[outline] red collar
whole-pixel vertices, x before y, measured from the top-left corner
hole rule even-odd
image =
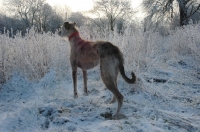
[[[69,40],[75,36],[79,34],[77,30],[76,32],[72,33],[69,37]]]

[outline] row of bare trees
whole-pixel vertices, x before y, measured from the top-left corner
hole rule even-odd
[[[35,26],[39,32],[44,31],[54,31],[61,26],[63,22],[70,19],[70,20],[75,21],[80,25],[87,24],[92,25],[96,24],[95,25],[102,29],[106,27],[106,26],[113,30],[116,23],[120,20],[121,22],[130,19],[133,13],[130,0],[98,0],[94,1],[94,9],[91,10],[83,13],[71,13],[68,7],[62,9],[50,6],[46,1],[47,0],[5,0],[3,3],[6,8],[7,12],[7,14],[11,14],[10,16],[14,18],[16,18],[12,20],[14,21],[19,18],[24,23],[23,27],[29,28],[33,26]],[[0,19],[9,18],[4,16],[4,17]],[[15,26],[14,24],[13,27]]]
[[[54,31],[61,26],[63,22],[70,19],[75,21],[82,25],[90,23],[90,25],[94,24],[103,30],[107,26],[110,30],[114,30],[115,25],[120,22],[122,25],[124,21],[130,22],[135,19],[133,14],[138,13],[132,9],[132,4],[134,4],[134,1],[128,0],[94,0],[94,6],[92,10],[82,13],[71,13],[68,7],[64,8],[56,8],[51,6],[44,0],[5,0],[3,3],[7,10],[9,11],[8,14],[10,14],[15,18],[14,20],[19,19],[23,21],[25,27],[30,27],[34,25],[38,30],[39,32],[43,31]],[[173,25],[177,26],[178,25],[182,26],[188,24],[190,19],[196,20],[200,20],[200,0],[144,0],[139,10],[145,12],[146,17],[144,19],[144,26],[145,30],[148,29],[157,28],[161,25],[168,26]]]
[[[60,8],[55,8],[46,3],[46,0],[6,0],[3,2],[5,9],[8,11],[4,15],[4,19],[6,14],[7,19],[9,17],[15,19],[17,19],[23,21],[24,27],[29,28],[33,26],[35,26],[39,32],[43,31],[54,31],[59,28],[62,23],[65,18],[66,20],[69,12],[69,10],[67,7],[62,9]],[[62,11],[66,13],[67,14],[63,14]],[[13,25],[14,28],[17,25]]]
[[[148,28],[153,29],[151,28],[156,28],[160,25],[165,25],[172,26],[175,22],[175,26],[183,26],[189,24],[190,20],[194,22],[196,21],[196,22],[200,20],[200,0],[143,0],[143,3],[142,3],[144,11],[146,11],[147,15],[145,19],[145,27]]]
[[[125,21],[127,21],[132,17],[134,13],[131,5],[131,1],[129,0],[96,0],[93,8],[90,12],[89,10],[90,16],[95,16],[95,18],[98,18],[94,20],[94,18],[90,17],[90,20],[94,22],[97,26],[102,27],[99,25],[103,25],[105,27],[107,24],[112,31],[113,31],[117,20],[119,20],[119,18]],[[106,18],[106,22],[105,19],[102,18]]]
[[[194,22],[196,22],[200,20],[200,0],[141,0],[143,1],[141,5],[144,8],[139,8],[139,11],[145,12],[144,23],[144,31],[149,30],[158,30],[160,26],[161,27],[168,27],[168,29],[172,29],[176,27],[177,26],[183,26],[189,24],[190,20]],[[135,19],[133,18],[135,13],[137,13],[137,12],[133,10],[131,4],[134,4],[134,1],[128,0],[96,0],[94,6],[93,10],[90,11],[91,15],[95,15],[97,19],[90,18],[90,20],[100,27],[102,25],[108,25],[111,30],[114,30],[114,24],[115,26],[117,20],[127,21],[131,22],[131,21]]]

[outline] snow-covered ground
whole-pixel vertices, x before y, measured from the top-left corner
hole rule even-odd
[[[99,66],[88,71],[88,84],[89,96],[83,96],[83,81],[81,71],[78,72],[78,88],[79,98],[73,99],[73,89],[70,65],[68,61],[69,55],[67,43],[56,36],[43,35],[43,39],[38,38],[33,40],[24,38],[16,38],[15,42],[26,43],[46,42],[47,51],[41,53],[47,53],[50,59],[45,61],[40,58],[37,60],[32,58],[34,60],[48,63],[51,66],[41,67],[42,72],[47,71],[42,77],[34,75],[40,70],[35,68],[35,65],[29,65],[35,61],[31,60],[31,56],[25,56],[26,62],[20,63],[26,66],[10,66],[8,61],[4,64],[14,69],[12,72],[7,72],[6,77],[7,82],[0,85],[0,132],[40,132],[42,131],[51,132],[117,132],[121,131],[128,132],[196,132],[200,131],[200,61],[199,57],[200,41],[199,32],[200,27],[198,24],[197,27],[193,26],[183,29],[179,29],[171,35],[167,37],[162,37],[157,34],[145,36],[138,33],[130,33],[130,29],[126,31],[129,36],[124,35],[119,38],[116,34],[105,39],[109,40],[119,46],[124,54],[126,75],[130,76],[130,72],[134,71],[140,80],[137,84],[131,85],[127,84],[119,75],[118,85],[119,89],[124,97],[124,103],[121,112],[127,116],[127,118],[118,120],[113,120],[100,116],[105,113],[114,113],[117,107],[117,103],[111,104],[108,103],[112,96],[110,92],[105,87],[101,80],[99,73]],[[25,55],[32,50],[37,54],[31,53],[29,54],[46,58],[33,46],[31,50],[23,46],[16,50]],[[1,35],[1,45],[4,49],[8,49],[2,43],[8,44],[14,41]],[[28,65],[34,74],[30,74],[26,68]],[[184,33],[190,33],[184,41]],[[60,44],[52,46],[58,40]],[[2,49],[1,54],[6,55]],[[16,54],[14,50],[10,53]],[[121,46],[120,43],[126,43]]]

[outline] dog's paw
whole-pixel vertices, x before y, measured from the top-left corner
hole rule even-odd
[[[125,115],[123,114],[116,114],[112,116],[113,121],[114,120],[125,119],[129,118]]]
[[[107,112],[105,113],[101,113],[100,115],[106,119],[112,119],[112,113]]]
[[[84,92],[84,96],[88,96],[88,92]]]
[[[78,94],[74,94],[74,99],[77,99],[78,98]]]

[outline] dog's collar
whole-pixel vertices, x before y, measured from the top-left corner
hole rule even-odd
[[[72,33],[69,37],[69,40],[75,36],[79,34],[77,30],[76,32]]]

